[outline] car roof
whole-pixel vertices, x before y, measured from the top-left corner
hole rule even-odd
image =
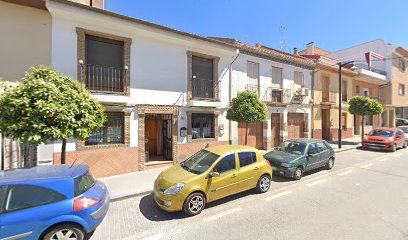
[[[373,129],[374,130],[389,130],[394,131],[398,128],[386,127],[378,127]]]
[[[298,139],[292,139],[287,141],[290,141],[295,142],[308,144],[309,143],[322,142],[323,140],[316,139],[310,138],[300,138]]]
[[[256,148],[248,146],[236,145],[218,145],[216,146],[212,146],[205,149],[206,150],[214,153],[221,156],[231,152],[240,151],[246,151],[244,150],[253,151],[258,151]]]
[[[30,168],[24,168],[8,170],[4,171],[0,171],[0,183],[22,182],[26,181],[41,180],[55,179],[60,178],[60,179],[65,178],[74,178],[83,175],[90,168],[86,165],[82,165],[76,164],[74,165],[68,164],[66,165],[54,165],[38,166]]]

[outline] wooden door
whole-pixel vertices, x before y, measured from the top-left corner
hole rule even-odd
[[[330,109],[323,109],[321,110],[322,120],[322,138],[325,140],[331,140],[330,135]]]
[[[271,146],[274,147],[278,146],[280,143],[280,128],[281,130],[280,121],[280,114],[278,113],[272,113],[271,116]]]
[[[324,76],[321,78],[322,82],[322,102],[329,102],[329,96],[330,92],[329,85],[329,77],[325,76]]]
[[[292,139],[303,138],[304,136],[304,115],[301,113],[288,113],[288,139]]]
[[[250,146],[260,149],[264,148],[263,147],[263,123],[248,123],[248,130],[247,145]],[[240,145],[245,145],[245,141],[246,125],[245,123],[239,123],[238,126],[238,141]]]
[[[149,118],[145,119],[145,133],[146,147],[146,151],[150,152],[149,153],[149,156],[156,156],[157,154],[157,119],[147,119]]]

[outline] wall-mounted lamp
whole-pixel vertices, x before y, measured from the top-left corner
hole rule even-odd
[[[128,66],[124,66],[124,69],[127,70],[130,68]]]
[[[80,65],[83,65],[84,63],[85,62],[81,59],[78,61]]]

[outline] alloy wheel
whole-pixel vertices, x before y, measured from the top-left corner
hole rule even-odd
[[[302,175],[303,175],[303,171],[302,168],[298,167],[295,172],[294,174],[294,178],[297,180],[301,179]]]
[[[196,214],[195,213],[199,212],[202,208],[204,204],[204,200],[202,196],[197,195],[197,196],[192,197],[189,203],[189,209],[192,213]]]
[[[270,179],[266,176],[262,177],[262,178],[260,182],[260,189],[264,192],[268,191],[270,186]]]
[[[62,229],[54,233],[54,235],[52,235],[51,240],[77,240],[78,238],[77,234],[73,231],[69,229]]]

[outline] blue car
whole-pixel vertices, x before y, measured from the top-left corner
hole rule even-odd
[[[91,174],[87,165],[54,165],[52,166],[40,166],[32,168],[0,171],[0,239],[30,239],[51,240],[60,239],[81,240],[89,238],[98,225],[102,222],[109,208],[109,195],[106,186],[101,182],[94,179]]]

